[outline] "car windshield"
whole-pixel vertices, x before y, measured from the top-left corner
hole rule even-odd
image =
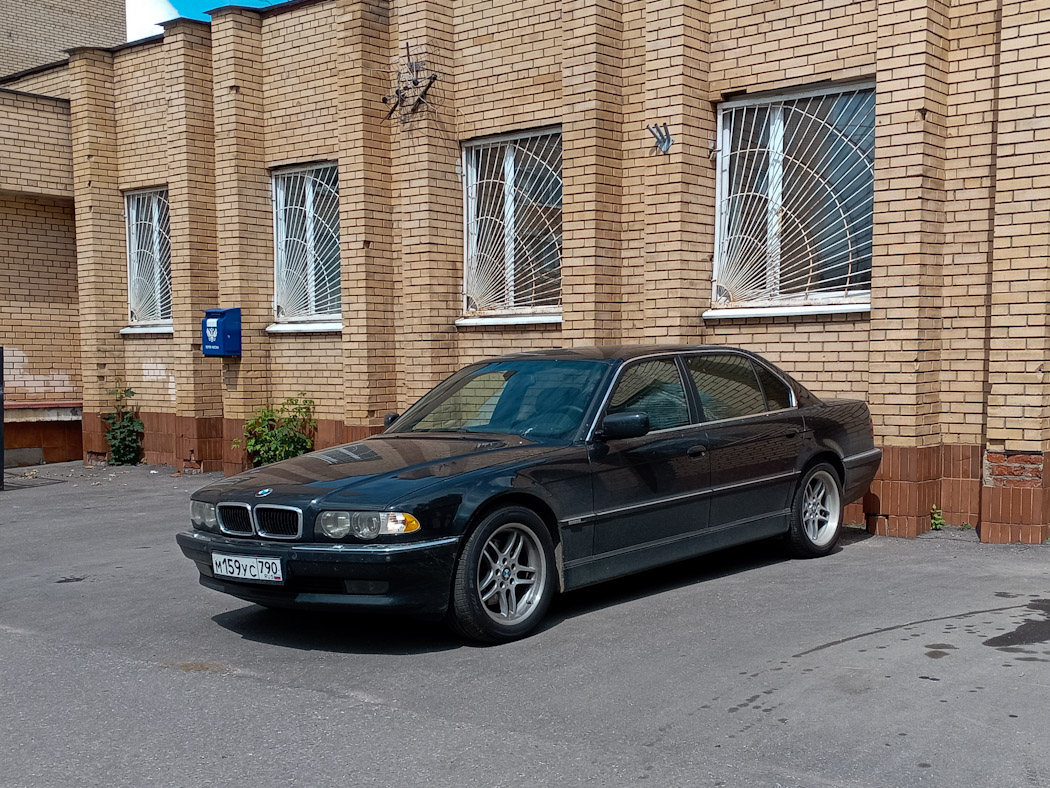
[[[544,359],[493,362],[465,370],[422,399],[391,427],[390,433],[449,432],[472,432],[520,435],[524,437],[565,439],[571,437],[580,426],[586,408],[607,368],[605,364],[595,361]]]

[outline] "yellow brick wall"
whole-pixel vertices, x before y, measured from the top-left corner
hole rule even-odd
[[[63,62],[48,68],[13,79],[0,79],[0,87],[18,91],[59,98],[68,99],[69,94],[68,77],[68,65]]]
[[[159,338],[132,335],[123,339],[123,364],[125,385],[135,391],[134,404],[141,409],[153,413],[174,413],[176,397],[175,361],[173,357],[170,337]]]
[[[0,192],[28,193],[68,198],[72,196],[72,167],[68,101],[19,94],[0,89]]]
[[[829,79],[839,80],[873,76],[876,57],[877,5],[875,0],[852,2],[845,0],[753,0],[717,0],[710,4],[711,61],[710,92],[713,99],[738,89],[761,90],[807,84]]]
[[[121,50],[113,55],[113,62],[118,168],[118,186],[123,191],[166,185],[168,176],[168,156],[170,143],[166,131],[168,95],[170,87],[167,78],[167,60],[164,46],[160,42]]]
[[[271,386],[272,403],[278,404],[287,398],[304,396],[315,400],[316,418],[342,421],[344,413],[341,343],[338,334],[306,334],[302,335],[277,335],[271,339],[271,362],[274,368],[280,370],[280,374],[274,376]]]
[[[125,0],[48,0],[44,2],[20,2],[5,0],[0,6],[0,76],[10,74],[62,59],[66,49],[79,46],[114,46],[126,40],[125,17]]]
[[[562,116],[562,4],[536,0],[508,2],[504,0],[459,0],[453,4],[455,65],[453,73],[441,76],[455,81],[457,110],[456,117],[458,138],[463,139],[559,123]]]
[[[283,14],[264,18],[262,26],[263,99],[267,166],[273,166],[318,160],[334,160],[337,153],[337,135],[332,132],[337,126],[337,53],[334,23],[334,0],[329,0]]]
[[[8,403],[76,401],[81,398],[76,263],[72,201],[0,194],[0,345],[5,348],[4,362],[5,396]]]

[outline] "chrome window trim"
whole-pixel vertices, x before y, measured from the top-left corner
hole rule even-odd
[[[255,520],[251,505],[244,502],[227,501],[216,504],[216,514],[219,525],[220,532],[227,535],[237,537],[244,537],[258,534],[257,533]],[[241,507],[248,510],[249,523],[251,527],[251,531],[247,533],[245,532],[227,530],[223,522],[222,511],[222,507]]]
[[[798,402],[796,393],[793,387],[784,379],[779,371],[770,364],[755,357],[749,356],[747,357],[764,368],[769,372],[788,389],[790,397],[791,405],[789,409],[779,409],[775,411],[765,411],[768,412],[780,412],[784,410],[794,409],[798,409]],[[765,395],[764,388],[762,393]],[[768,396],[766,398],[768,403]]]
[[[673,350],[660,352],[631,358],[621,365],[609,385],[598,409],[595,417],[584,440],[588,442],[592,440],[598,424],[602,419],[611,397],[625,370],[639,361],[669,359],[675,363],[687,402],[687,412],[689,408],[688,396],[682,370],[675,359],[681,354]],[[699,425],[690,421],[688,424],[648,432],[645,436],[667,433],[688,428],[694,428]]]
[[[272,534],[268,532],[264,532],[260,526],[257,513],[253,518],[256,535],[267,539],[289,541],[301,538],[303,532],[304,518],[302,510],[298,507],[274,504],[256,504],[255,509],[256,514],[260,509],[294,511],[297,515],[297,531],[295,535]]]
[[[712,425],[723,425],[728,423],[799,410],[796,393],[793,388],[775,368],[753,356],[733,350],[713,348],[709,350],[689,351],[667,351],[632,358],[620,366],[608,387],[584,440],[588,442],[592,441],[598,424],[603,417],[612,393],[624,370],[636,361],[666,358],[681,358],[686,365],[689,357],[701,355],[735,355],[761,364],[789,389],[792,404],[790,408],[765,411],[761,413],[718,420],[691,422],[687,425],[648,432],[645,436],[667,433],[688,428],[705,427]],[[679,369],[680,376],[684,373]]]
[[[730,418],[720,418],[709,421],[698,421],[697,426],[706,427],[710,424],[721,424],[730,421],[739,421],[746,418],[754,418],[758,416],[767,416],[772,413],[784,413],[798,410],[798,397],[792,384],[787,382],[773,366],[751,355],[730,350],[716,350],[712,349],[681,353],[681,360],[689,369],[689,359],[695,356],[712,356],[716,355],[729,356],[739,356],[760,365],[784,385],[791,396],[791,408],[779,408],[774,411],[763,411],[759,413],[750,413],[746,416],[734,416]],[[765,396],[765,392],[763,389],[761,398],[768,402],[769,398]],[[755,380],[761,388],[762,383],[756,374]],[[693,389],[697,382],[693,381]]]

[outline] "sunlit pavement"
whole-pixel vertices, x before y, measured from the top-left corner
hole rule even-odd
[[[214,476],[171,476],[171,468],[89,469],[67,464],[43,467],[0,499],[0,785],[275,785],[476,786],[594,785],[715,786],[1012,786],[1050,784],[1044,732],[1050,728],[1050,547],[996,546],[946,538],[905,541],[850,533],[835,554],[815,561],[789,561],[774,542],[734,550],[567,595],[557,601],[546,627],[526,641],[499,647],[466,646],[434,622],[272,613],[204,589],[173,539],[187,525],[188,493]]]

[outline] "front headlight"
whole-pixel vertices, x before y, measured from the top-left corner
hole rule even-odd
[[[218,526],[216,511],[216,507],[214,505],[199,501],[193,500],[191,503],[191,520],[194,527],[211,530],[215,530]]]
[[[421,528],[419,521],[411,514],[396,512],[324,511],[317,517],[317,527],[322,534],[333,539],[342,539],[351,534],[361,539],[370,540],[380,535],[402,534],[417,531]]]

